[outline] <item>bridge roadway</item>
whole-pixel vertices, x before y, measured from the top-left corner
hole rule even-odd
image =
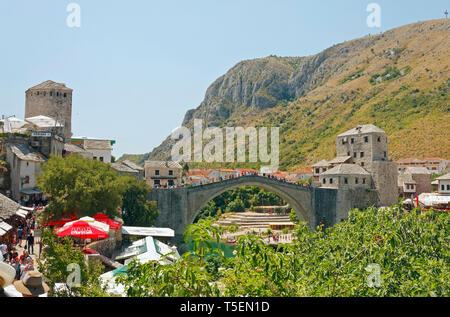
[[[271,178],[253,175],[233,178],[219,182],[211,183],[198,186],[168,189],[153,189],[148,197],[150,201],[156,201],[160,214],[156,222],[156,226],[173,228],[177,235],[182,235],[186,227],[193,222],[201,209],[211,200],[223,193],[234,188],[246,186],[256,186],[279,195],[294,209],[300,220],[308,223],[313,230],[321,223],[328,227],[333,225],[348,217],[349,211],[354,208],[365,208],[378,204],[378,192],[374,190],[359,188],[336,189],[315,187],[305,187],[300,185],[288,183]]]

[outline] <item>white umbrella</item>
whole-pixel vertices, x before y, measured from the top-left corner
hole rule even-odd
[[[88,223],[93,226],[97,227],[108,233],[109,233],[109,225],[101,222],[96,221],[94,218],[88,217],[86,216],[75,221],[69,222],[64,225],[64,227],[67,226],[69,226],[78,221],[84,221]]]

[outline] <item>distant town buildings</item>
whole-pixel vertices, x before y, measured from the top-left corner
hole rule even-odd
[[[106,163],[112,163],[112,146],[115,144],[116,140],[101,139],[97,138],[81,137],[74,137],[71,139],[71,143],[80,147],[86,151],[92,154],[92,159],[100,161]]]
[[[118,174],[123,175],[130,175],[135,177],[135,178],[139,180],[143,180],[144,178],[144,168],[128,160],[125,160],[120,162],[112,163],[111,166]]]
[[[179,163],[171,161],[145,161],[144,167],[145,175],[145,180],[148,185],[154,188],[157,187],[168,187],[177,186],[181,185],[182,177],[182,167]]]
[[[422,159],[412,158],[405,159],[401,159],[396,161],[398,168],[398,172],[403,172],[406,168],[413,167],[423,167],[427,169],[432,174],[440,175],[446,173],[450,167],[450,161],[445,159],[439,158],[426,158]]]

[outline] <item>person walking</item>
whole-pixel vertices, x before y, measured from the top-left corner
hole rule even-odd
[[[5,242],[2,242],[0,245],[0,251],[3,258],[3,261],[6,262],[8,255],[8,248]]]
[[[22,246],[22,240],[24,232],[23,228],[21,227],[23,226],[20,226],[17,233],[18,240],[18,244],[21,248]]]
[[[29,254],[34,254],[34,237],[32,233],[30,233],[27,238],[27,249]]]

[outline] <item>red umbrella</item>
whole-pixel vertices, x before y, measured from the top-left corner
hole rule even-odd
[[[104,214],[99,213],[94,216],[94,218],[95,220],[109,225],[111,229],[116,230],[120,229],[122,225],[122,223],[118,221],[114,220],[111,219]]]
[[[58,237],[69,236],[78,237],[82,239],[100,239],[108,237],[108,233],[101,229],[97,227],[93,226],[88,223],[84,221],[77,221],[70,225],[60,228],[56,230]]]
[[[55,221],[50,220],[46,223],[42,223],[42,226],[62,226],[66,224],[68,222],[74,221],[77,219],[75,215],[73,214],[71,214],[70,217],[65,217],[65,216],[59,220]],[[49,218],[53,218],[54,215],[53,215]]]

